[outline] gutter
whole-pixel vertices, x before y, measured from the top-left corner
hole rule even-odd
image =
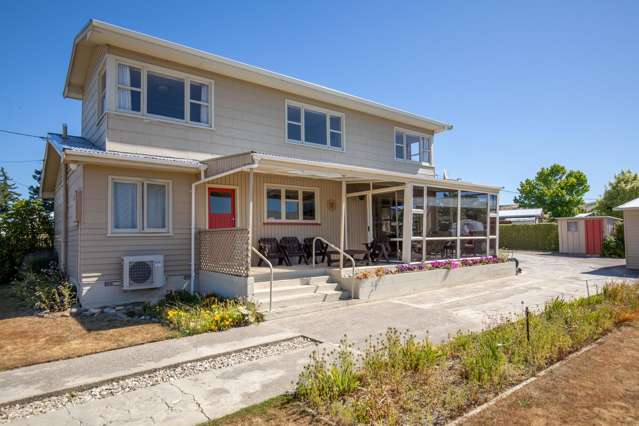
[[[195,289],[195,231],[196,213],[195,209],[196,205],[195,199],[196,195],[196,187],[201,184],[215,180],[227,175],[243,171],[245,171],[257,168],[257,162],[252,164],[234,168],[214,175],[206,178],[204,178],[204,170],[201,168],[201,179],[193,183],[191,187],[191,248],[190,281],[190,293],[194,295]]]
[[[69,150],[65,149],[66,157],[77,157],[92,158],[102,160],[124,161],[169,167],[194,170],[206,170],[207,166],[203,164],[197,165],[181,164],[178,162],[173,161],[169,159],[163,160],[164,159],[142,158],[134,158],[126,156],[121,156],[117,154],[113,154],[106,150],[104,153],[80,151],[71,149]]]

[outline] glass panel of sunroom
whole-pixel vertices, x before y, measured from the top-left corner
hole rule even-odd
[[[457,214],[458,192],[453,190],[429,187],[427,189],[427,237],[453,237],[457,236]]]
[[[461,239],[460,246],[461,244],[461,257],[480,257],[486,255],[486,239]]]
[[[471,192],[463,191],[461,194],[461,236],[486,236],[486,228],[488,208],[488,195],[484,193]]]
[[[450,240],[426,240],[426,253],[425,260],[453,259],[457,257],[456,253],[457,247],[457,239],[452,239]]]

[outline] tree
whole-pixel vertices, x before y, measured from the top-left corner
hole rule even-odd
[[[33,185],[29,186],[29,199],[33,200],[40,199],[40,183],[41,179],[42,171],[41,169],[35,169],[32,178],[37,182]],[[49,199],[45,200],[43,198],[42,203],[44,208],[48,213],[52,213],[54,208],[53,200]]]
[[[11,281],[15,276],[21,263],[26,255],[35,251],[51,249],[53,240],[53,222],[51,217],[44,209],[41,200],[27,200],[23,199],[12,203],[8,211],[0,215],[0,284]]]
[[[603,196],[597,200],[595,208],[597,214],[614,216],[618,217],[622,217],[622,212],[612,210],[618,206],[639,197],[639,175],[629,170],[621,170],[605,188]]]
[[[514,202],[525,208],[541,208],[552,218],[572,216],[578,213],[580,207],[584,202],[583,196],[590,190],[586,175],[580,170],[568,170],[560,164],[554,164],[547,168],[543,167],[539,170],[534,179],[527,179],[521,182],[518,189],[519,195],[514,198]]]
[[[0,167],[0,214],[6,213],[10,208],[12,204],[18,200],[19,196],[18,192],[16,190],[16,186],[8,175],[4,167]]]

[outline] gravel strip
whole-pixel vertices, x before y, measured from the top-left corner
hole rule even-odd
[[[117,380],[80,390],[71,390],[61,394],[27,402],[0,406],[0,423],[7,423],[16,419],[42,414],[62,408],[70,404],[78,405],[93,400],[106,398],[159,384],[192,376],[208,371],[234,366],[244,363],[297,350],[312,345],[317,344],[314,340],[301,336],[279,342],[257,346],[231,353],[160,369],[139,375]]]

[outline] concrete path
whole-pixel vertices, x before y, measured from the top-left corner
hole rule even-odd
[[[607,279],[618,277],[636,277],[637,273],[624,269],[624,260],[614,259],[582,258],[539,254],[518,253],[524,273],[519,276],[445,289],[434,290],[399,298],[356,305],[270,321],[255,328],[269,329],[268,334],[287,333],[291,335],[304,335],[335,346],[346,333],[350,341],[361,343],[370,335],[381,333],[388,327],[407,329],[419,336],[428,336],[434,341],[441,341],[460,330],[476,330],[495,324],[502,316],[521,311],[523,306],[536,307],[555,297],[580,297],[586,295],[586,280],[590,280],[591,292],[595,286],[601,287]],[[309,348],[284,355],[211,372],[62,410],[20,421],[15,424],[47,425],[68,424],[194,424],[205,419],[217,417],[292,389],[298,371],[308,358]]]

